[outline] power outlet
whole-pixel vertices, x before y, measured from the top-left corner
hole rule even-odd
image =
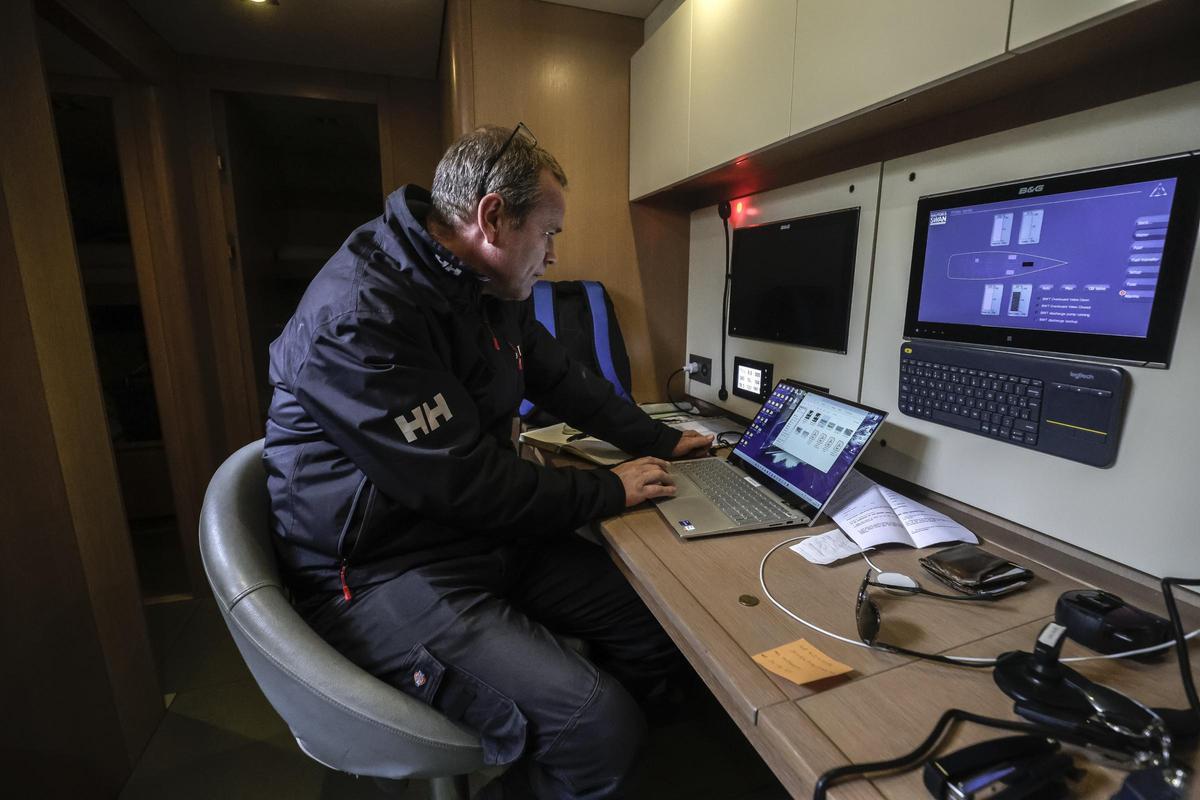
[[[691,374],[691,380],[711,386],[711,374],[712,364],[711,359],[693,354],[691,354],[688,359],[689,363],[693,362],[699,364],[699,370]]]

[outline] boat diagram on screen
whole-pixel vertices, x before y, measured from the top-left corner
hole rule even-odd
[[[1009,251],[999,251],[991,250],[956,253],[949,257],[947,265],[947,278],[955,280],[1001,280],[1013,277],[1022,277],[1030,274],[1060,267],[1069,263],[1068,261],[1032,254]]]

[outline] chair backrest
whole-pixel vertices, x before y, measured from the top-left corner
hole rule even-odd
[[[306,753],[329,767],[354,774],[384,778],[437,777],[467,774],[484,766],[478,735],[448,720],[436,710],[364,672],[321,639],[293,609],[284,594],[270,538],[266,477],[262,462],[263,443],[261,439],[238,450],[215,473],[206,492],[200,520],[200,541],[203,564],[221,613],[241,653],[258,684]]]
[[[534,285],[531,300],[535,317],[567,350],[576,360],[610,382],[619,397],[631,402],[631,368],[624,340],[611,298],[601,282],[593,281],[552,281],[540,280]],[[524,420],[535,425],[553,424],[554,420],[526,399],[521,405],[519,413]]]

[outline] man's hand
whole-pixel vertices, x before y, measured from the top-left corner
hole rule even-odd
[[[668,463],[660,459],[649,457],[645,457],[623,463],[612,468],[612,472],[620,478],[625,489],[626,507],[632,507],[652,498],[674,496],[676,489],[668,470]]]
[[[692,458],[706,456],[713,442],[713,435],[703,435],[693,430],[686,430],[672,452],[672,458]]]

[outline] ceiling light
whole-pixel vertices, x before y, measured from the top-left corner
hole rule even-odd
[[[245,0],[249,3],[263,5],[261,4],[279,5],[279,0]]]

